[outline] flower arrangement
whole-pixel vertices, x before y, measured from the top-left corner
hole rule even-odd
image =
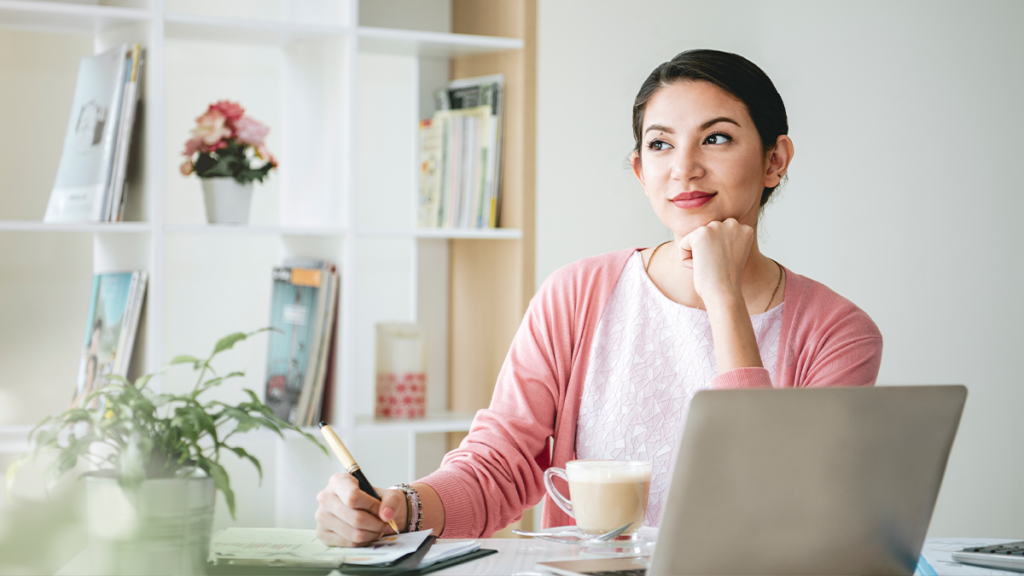
[[[243,185],[258,179],[261,183],[271,170],[277,167],[277,161],[267,148],[264,141],[270,129],[257,120],[245,115],[245,111],[238,103],[222,100],[210,105],[204,114],[196,119],[197,125],[191,132],[191,138],[186,141],[183,155],[187,158],[180,166],[181,173],[186,176],[194,173],[201,178],[231,177]]]
[[[227,444],[232,436],[262,427],[283,436],[282,429],[296,430],[326,453],[326,449],[313,436],[280,419],[249,389],[244,390],[249,400],[233,405],[214,400],[203,403],[198,397],[227,380],[243,376],[241,371],[218,376],[210,364],[214,357],[255,334],[270,329],[265,328],[251,333],[233,333],[219,340],[208,357],[177,356],[160,371],[137,378],[134,383],[116,375],[105,376],[111,383],[87,396],[81,403],[58,415],[45,418],[29,435],[32,452],[13,462],[6,470],[8,492],[18,471],[26,462],[46,453],[57,453],[57,458],[47,471],[52,480],[72,469],[80,458],[103,470],[112,471],[125,493],[131,496],[147,478],[186,478],[200,471],[214,480],[216,489],[223,493],[232,518],[235,514],[234,496],[227,473],[220,463],[221,452],[228,451],[252,463],[262,478],[262,470],[258,460],[241,447]],[[200,374],[191,392],[183,395],[156,393],[146,387],[151,379],[178,365],[187,365]]]

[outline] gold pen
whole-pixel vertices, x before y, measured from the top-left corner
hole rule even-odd
[[[360,490],[379,501],[382,499],[376,492],[366,478],[361,469],[337,435],[326,422],[322,421],[318,424],[322,434],[334,453],[349,473],[357,479]],[[399,530],[394,520],[388,522],[395,533],[399,533]]]

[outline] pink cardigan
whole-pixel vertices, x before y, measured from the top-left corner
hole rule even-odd
[[[628,249],[581,260],[553,272],[533,298],[499,374],[490,408],[477,412],[469,434],[458,449],[447,454],[440,469],[420,481],[437,490],[447,515],[443,538],[488,537],[521,517],[523,511],[546,497],[541,474],[550,466],[564,467],[574,456],[577,420],[588,363],[591,342],[605,306],[629,257],[638,249]],[[882,335],[867,314],[825,286],[787,270],[784,308],[775,381],[777,387],[800,387],[873,384],[877,378],[882,352]],[[772,387],[772,380],[765,368],[740,368],[719,375],[711,382],[714,389]],[[544,502],[544,526],[573,525],[574,521],[549,501]]]

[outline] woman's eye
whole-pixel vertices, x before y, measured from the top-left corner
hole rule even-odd
[[[730,136],[720,133],[710,134],[705,140],[704,143],[707,144],[723,144],[728,142],[732,140]]]
[[[653,140],[648,144],[648,148],[652,150],[659,151],[664,150],[670,147],[670,145],[663,141],[659,140]]]

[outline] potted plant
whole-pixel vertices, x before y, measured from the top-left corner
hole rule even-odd
[[[256,179],[262,182],[271,170],[277,167],[277,161],[266,147],[265,140],[269,130],[265,125],[245,114],[245,110],[237,103],[224,100],[210,105],[204,114],[196,119],[197,124],[186,143],[183,155],[187,158],[180,166],[181,173],[186,176],[194,173],[202,179],[207,219],[210,224],[245,224],[248,220],[253,183]]]
[[[134,383],[115,375],[107,376],[109,383],[66,411],[43,420],[28,436],[32,450],[7,468],[7,486],[9,491],[21,465],[47,453],[57,457],[48,470],[52,479],[74,468],[80,458],[97,468],[85,475],[88,532],[94,571],[101,574],[202,573],[208,553],[216,490],[223,494],[232,519],[235,513],[235,501],[227,473],[219,460],[227,451],[252,463],[263,478],[259,461],[241,447],[228,444],[233,436],[263,427],[283,436],[282,429],[294,430],[327,451],[314,437],[275,416],[253,391],[245,389],[247,400],[233,405],[217,400],[203,401],[202,396],[225,381],[245,375],[241,371],[218,375],[211,364],[213,358],[263,329],[252,333],[234,333],[219,340],[208,357],[176,356],[163,370],[137,378]],[[155,393],[147,387],[152,378],[176,366],[189,366],[199,375],[191,391],[185,394]]]

